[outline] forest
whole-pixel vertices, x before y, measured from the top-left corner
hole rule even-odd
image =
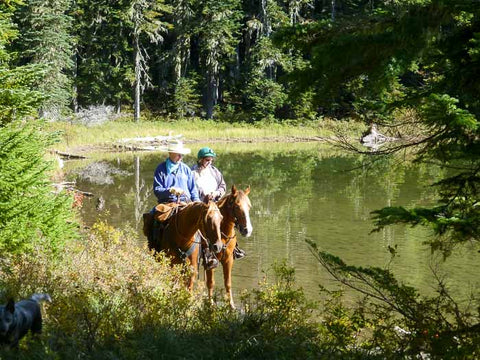
[[[43,117],[57,119],[72,111],[99,105],[113,106],[117,111],[131,112],[138,121],[141,111],[166,116],[216,118],[221,120],[253,122],[266,119],[303,121],[326,116],[337,118],[353,117],[366,120],[383,115],[400,102],[409,104],[406,97],[413,98],[446,84],[454,98],[462,87],[472,93],[476,90],[473,77],[467,75],[468,66],[458,73],[462,61],[475,62],[478,40],[476,34],[475,1],[469,1],[272,1],[141,0],[103,1],[64,0],[52,1],[9,1],[2,3],[3,50],[8,53],[8,64],[22,74],[20,82],[32,84],[33,96],[42,98],[38,113]]]
[[[0,258],[0,284],[3,305],[8,294],[18,298],[39,290],[55,295],[55,306],[50,306],[43,341],[22,343],[20,353],[0,350],[4,358],[67,358],[117,358],[188,357],[184,349],[194,345],[201,358],[479,358],[480,298],[475,288],[467,303],[458,303],[440,278],[431,279],[437,290],[434,296],[423,297],[414,289],[401,283],[386,269],[351,266],[310,242],[311,252],[338,282],[359,292],[365,298],[352,308],[343,304],[340,293],[325,291],[328,299],[319,312],[294,285],[294,270],[281,263],[275,269],[276,278],[241,298],[245,313],[233,312],[200,303],[180,288],[179,277],[136,246],[127,230],[115,229],[101,221],[87,234],[82,233],[68,194],[51,192],[51,164],[44,155],[60,135],[46,130],[47,121],[63,122],[84,109],[106,106],[131,117],[133,121],[174,121],[178,119],[212,119],[219,122],[255,124],[287,123],[301,126],[305,123],[321,124],[327,118],[340,124],[346,120],[378,125],[397,141],[373,151],[364,149],[340,132],[334,142],[345,150],[363,153],[371,160],[398,155],[444,169],[443,178],[432,184],[438,202],[431,206],[385,207],[373,212],[374,231],[395,224],[426,227],[431,233],[424,243],[445,258],[462,248],[477,254],[480,235],[480,4],[475,0],[336,0],[328,1],[146,0],[3,0],[0,4]]]
[[[32,84],[33,96],[42,98],[38,111],[41,116],[54,119],[90,106],[106,105],[132,113],[138,121],[141,111],[167,116],[215,118],[222,120],[254,122],[261,120],[310,120],[325,116],[337,118],[351,117],[367,121],[390,114],[395,108],[412,106],[429,92],[448,95],[461,101],[476,102],[471,96],[478,90],[473,66],[478,60],[477,5],[475,1],[330,1],[180,1],[139,0],[105,1],[62,0],[54,1],[10,1],[2,3],[2,25],[3,51],[8,53],[8,65],[23,75],[17,81]]]

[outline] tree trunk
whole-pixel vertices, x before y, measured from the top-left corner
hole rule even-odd
[[[77,85],[78,65],[78,56],[77,52],[75,52],[73,62],[73,85],[72,104],[72,108],[74,113],[78,113],[78,90]]]
[[[137,228],[142,218],[143,211],[142,207],[141,194],[140,173],[140,160],[139,156],[135,156],[135,212],[136,224]]]
[[[135,67],[135,72],[134,107],[134,121],[139,123],[140,117],[140,103],[141,81],[141,68],[140,51],[139,40],[138,35],[134,34],[134,45]]]
[[[272,29],[271,30],[270,22],[268,18],[267,7],[267,1],[265,0],[261,0],[261,14],[263,26],[263,32],[265,36],[269,37],[271,33]]]
[[[190,37],[182,35],[178,39],[175,45],[174,68],[174,83],[177,83],[181,77],[185,76],[187,71],[187,67],[190,56]]]
[[[212,69],[207,72],[207,88],[206,111],[206,119],[213,119],[213,113],[214,107],[217,103],[218,99],[218,77],[214,69]]]

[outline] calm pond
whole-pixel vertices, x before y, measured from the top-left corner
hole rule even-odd
[[[434,203],[433,193],[427,185],[441,175],[440,169],[430,166],[418,166],[395,159],[383,161],[372,166],[363,165],[364,158],[358,155],[349,155],[317,143],[285,144],[220,144],[191,144],[193,154],[202,146],[213,146],[219,156],[215,164],[223,173],[228,187],[234,184],[243,189],[250,184],[251,191],[253,235],[249,239],[239,237],[240,246],[246,251],[247,257],[235,263],[233,273],[234,297],[243,289],[253,289],[269,273],[271,264],[284,259],[296,269],[296,280],[309,296],[317,297],[319,283],[333,289],[336,284],[311,254],[305,239],[313,240],[324,250],[336,255],[352,265],[390,267],[400,280],[421,289],[424,294],[433,292],[431,268],[435,267],[438,259],[430,257],[430,251],[421,243],[430,235],[426,229],[395,226],[372,234],[371,211],[386,206],[395,205],[410,206]],[[82,214],[87,225],[91,225],[108,210],[108,223],[121,228],[128,225],[137,230],[140,245],[147,241],[141,232],[141,215],[155,205],[155,198],[152,191],[153,173],[156,166],[165,159],[167,153],[126,153],[98,155],[91,159],[67,162],[67,180],[77,179],[77,188],[94,193],[94,198],[85,200]],[[445,275],[454,293],[463,296],[478,285],[476,272],[479,254],[466,247],[440,267],[440,272]],[[105,199],[105,210],[100,214],[95,208],[100,195]],[[392,262],[387,246],[397,246],[398,254]],[[223,286],[221,272],[216,271],[217,288]],[[194,156],[186,156],[184,162],[192,166],[195,161]]]

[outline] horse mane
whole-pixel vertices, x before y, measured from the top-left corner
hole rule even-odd
[[[225,195],[217,202],[217,206],[220,208],[222,208],[225,204],[225,203],[227,200],[228,199],[232,196],[232,194],[229,194]]]
[[[200,201],[196,201],[194,202],[188,203],[184,208],[183,210],[187,210],[191,209],[194,210],[198,207],[202,213],[205,212],[205,220],[206,222],[208,216],[211,211],[214,211],[218,209],[218,207],[216,203],[212,201],[206,204],[206,203]]]

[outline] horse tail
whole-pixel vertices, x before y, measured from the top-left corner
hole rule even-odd
[[[143,231],[144,235],[148,238],[151,236],[153,228],[153,223],[154,219],[153,215],[149,212],[143,214]]]

